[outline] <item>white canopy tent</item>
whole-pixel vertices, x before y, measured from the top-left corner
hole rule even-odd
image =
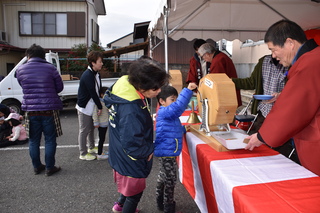
[[[165,40],[165,45],[166,70],[168,70],[168,48],[167,44],[168,37],[177,40],[184,38],[190,41],[196,38],[210,39],[217,40],[226,39],[230,41],[237,39],[244,41],[248,39],[256,41],[263,39],[266,31],[272,24],[282,19],[288,19],[293,21],[300,25],[304,30],[313,29],[320,29],[320,0],[161,0],[159,8],[154,18],[150,23],[148,28],[149,34],[149,38],[156,37]],[[154,47],[150,41],[151,51]]]

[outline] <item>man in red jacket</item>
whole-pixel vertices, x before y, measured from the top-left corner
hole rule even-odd
[[[203,44],[207,42],[206,41],[202,39],[198,39],[194,41],[193,47],[195,51],[194,55],[190,60],[190,64],[189,71],[187,76],[186,83],[188,84],[192,82],[197,84],[198,85],[199,84],[199,80],[207,74],[209,73],[210,69],[209,70],[210,65],[211,64],[201,59],[198,52],[199,47]]]
[[[264,143],[274,147],[283,145],[289,139],[293,137],[301,164],[308,169],[318,175],[320,175],[320,107],[320,96],[318,95],[320,91],[320,86],[319,82],[320,76],[320,62],[319,58],[320,52],[320,48],[313,39],[308,40],[300,26],[293,22],[288,20],[282,20],[272,25],[268,30],[265,36],[265,41],[272,52],[273,57],[277,58],[283,66],[287,67],[292,66],[287,74],[288,80],[284,88],[271,111],[266,118],[258,133],[249,136],[250,141],[246,147],[246,149],[252,150]]]

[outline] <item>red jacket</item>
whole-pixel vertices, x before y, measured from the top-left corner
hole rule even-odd
[[[187,76],[186,83],[189,84],[191,82],[193,82],[197,84],[197,85],[199,84],[199,80],[203,77],[202,74],[202,67],[200,61],[195,58],[195,57],[199,58],[198,57],[196,52],[195,55],[191,58],[189,63],[190,65],[189,67],[189,71]],[[198,70],[199,68],[200,72],[198,74]],[[208,62],[207,65],[208,67]]]
[[[237,78],[237,75],[235,67],[231,59],[225,54],[219,51],[217,51],[217,52],[214,56],[211,62],[210,69],[210,73],[225,73],[228,77],[233,78]],[[236,90],[237,96],[238,106],[241,106],[242,104],[240,92],[240,90]]]
[[[308,169],[320,176],[320,94],[319,96],[320,88],[320,62],[319,58],[320,54],[320,47],[316,47],[316,48],[303,54],[293,65],[289,70],[288,81],[284,88],[264,122],[259,131],[260,135],[265,142],[272,147],[280,146],[293,137],[296,148],[301,164]],[[301,49],[298,54],[301,55]],[[307,48],[308,45],[303,45]]]

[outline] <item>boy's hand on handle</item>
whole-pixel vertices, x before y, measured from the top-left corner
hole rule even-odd
[[[197,88],[197,86],[194,82],[190,82],[192,83],[189,83],[187,88],[190,90],[193,90]]]

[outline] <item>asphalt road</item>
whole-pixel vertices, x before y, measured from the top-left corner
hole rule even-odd
[[[47,178],[43,173],[34,176],[32,166],[28,151],[28,144],[22,145],[18,145],[0,149],[0,213],[64,213],[111,212],[113,204],[118,199],[118,193],[112,177],[112,170],[107,161],[85,161],[79,160],[79,151],[77,143],[78,127],[78,123],[76,110],[72,109],[61,111],[61,121],[64,134],[58,138],[58,146],[56,156],[56,165],[60,165],[63,169],[58,173]],[[139,204],[138,208],[141,209],[141,213],[158,213],[155,201],[155,195],[156,179],[158,171],[158,162],[155,157],[153,168],[151,173],[147,180],[147,187]],[[200,211],[191,197],[179,181],[175,191],[175,198],[177,205],[175,211],[185,213],[199,213]],[[41,152],[41,157],[44,158],[44,151],[42,147]],[[104,149],[109,149],[106,145]]]

